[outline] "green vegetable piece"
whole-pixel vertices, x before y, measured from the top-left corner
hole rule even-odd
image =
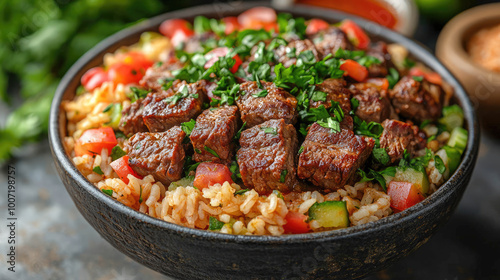
[[[93,168],[93,172],[97,174],[102,175],[104,174],[103,171],[102,171],[100,166],[97,166]]]
[[[398,181],[407,182],[414,184],[418,186],[422,194],[427,194],[429,191],[430,185],[428,177],[425,171],[416,170],[416,169],[409,167],[405,168],[398,168],[396,173],[394,177],[394,181]]]
[[[389,83],[389,88],[392,89],[397,82],[398,82],[400,78],[399,73],[396,69],[391,67],[389,70],[389,75],[386,76],[387,79]]]
[[[117,129],[119,125],[122,115],[122,104],[120,103],[116,103],[108,105],[103,112],[109,114],[110,118],[110,122],[105,123],[105,125],[114,128],[112,129]]]
[[[284,199],[284,197],[281,192],[277,190],[273,190],[273,192],[271,193],[273,193],[279,198]]]
[[[267,89],[265,89],[256,94],[251,95],[256,98],[265,97],[269,94],[268,93]]]
[[[288,174],[288,170],[285,169],[284,171],[283,169],[280,175],[280,182],[283,183],[285,182],[286,176]]]
[[[277,129],[272,127],[259,127],[261,128],[259,129],[264,131],[264,133],[268,134],[277,135]]]
[[[224,223],[220,221],[214,217],[210,216],[209,221],[209,228],[207,229],[214,231],[222,229],[225,223]]]
[[[248,189],[243,189],[235,191],[234,195],[236,196],[237,195],[242,195],[250,190]]]
[[[186,137],[189,137],[191,134],[193,129],[194,129],[196,122],[194,119],[192,119],[188,122],[181,123],[181,129],[186,133]]]
[[[436,155],[434,158],[434,163],[436,168],[440,174],[442,174],[446,171],[446,167],[443,161],[440,156]]]
[[[247,124],[247,122],[244,122],[242,126],[238,131],[234,137],[234,140],[238,140],[240,138],[241,134],[241,133],[245,128]]]
[[[107,195],[111,197],[113,196],[113,190],[109,189],[102,189],[101,191]]]
[[[451,147],[458,149],[462,154],[465,149],[467,145],[468,135],[468,131],[463,128],[459,127],[455,127],[452,131],[449,139],[447,145]]]
[[[127,153],[118,145],[116,145],[116,146],[112,148],[111,153],[111,157],[113,161],[114,161],[126,155]]]
[[[193,187],[194,180],[194,176],[186,176],[177,181],[170,183],[169,187],[168,185],[168,190],[171,191],[172,191],[179,187]]]
[[[317,123],[321,126],[326,128],[330,128],[332,133],[336,133],[340,132],[340,123],[336,120],[330,117],[325,120],[318,120]]]
[[[205,146],[203,147],[205,151],[206,151],[218,158],[220,158],[218,154],[212,149],[207,146]]]
[[[464,114],[462,108],[459,107],[461,106],[456,105],[452,105],[443,108],[443,117],[439,119],[439,123],[445,126],[447,131],[452,131],[457,127],[461,127],[463,126],[464,118]]]
[[[349,217],[349,213],[347,209],[347,205],[345,201],[325,201],[325,202],[313,204],[309,209],[309,219],[317,221],[321,227],[330,228],[344,228],[350,225]]]
[[[374,148],[372,152],[374,158],[379,162],[384,165],[386,165],[389,163],[390,159],[390,158],[385,149],[386,148]]]
[[[139,203],[142,203],[143,202],[143,198],[142,195],[143,189],[141,185],[140,188],[140,192]]]
[[[448,158],[448,163],[449,173],[450,177],[457,169],[461,161],[461,151],[456,148],[446,145],[442,147],[445,151]]]

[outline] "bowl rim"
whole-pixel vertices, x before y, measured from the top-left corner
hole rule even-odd
[[[171,223],[150,216],[135,210],[109,197],[100,191],[81,174],[65,151],[64,145],[59,133],[61,124],[60,115],[62,110],[61,104],[67,88],[73,79],[80,77],[84,70],[90,68],[89,63],[94,58],[104,53],[118,43],[127,38],[159,25],[163,21],[170,18],[192,18],[198,15],[221,14],[216,5],[202,5],[159,15],[139,23],[116,33],[108,37],[86,53],[71,67],[62,79],[57,89],[51,106],[49,124],[49,134],[50,146],[55,161],[59,161],[61,168],[75,183],[73,187],[82,188],[101,203],[105,203],[114,210],[133,218],[132,222],[145,222],[162,230],[191,238],[214,240],[227,243],[273,245],[340,240],[357,236],[370,234],[376,231],[388,229],[406,221],[422,216],[436,205],[441,203],[456,190],[455,185],[462,180],[466,180],[467,173],[472,172],[477,158],[480,135],[478,121],[471,102],[458,80],[422,45],[406,37],[388,29],[363,19],[345,13],[302,5],[295,5],[289,8],[275,9],[280,12],[287,12],[299,16],[303,15],[321,18],[331,21],[337,19],[350,18],[362,26],[374,26],[375,32],[368,33],[387,42],[394,42],[404,45],[414,57],[421,61],[438,73],[449,83],[454,87],[457,99],[464,110],[465,120],[469,133],[469,138],[461,163],[453,175],[434,193],[423,201],[404,211],[393,214],[377,221],[342,229],[302,234],[296,234],[276,236],[266,235],[236,235],[219,233],[206,230],[194,229]],[[232,8],[231,14],[237,14],[249,8],[257,6],[271,6],[266,2],[241,3],[237,8]]]
[[[486,26],[481,26],[481,23],[490,22],[493,20],[497,21],[496,25],[500,24],[500,17],[498,16],[500,12],[500,3],[490,3],[477,6],[464,11],[452,18],[444,27],[439,35],[436,45],[436,54],[439,56],[451,56],[459,61],[450,60],[450,63],[457,65],[464,64],[469,67],[465,72],[471,74],[491,75],[497,79],[500,79],[500,73],[485,68],[473,61],[468,53],[464,44],[466,40],[465,36],[469,33],[478,31]]]

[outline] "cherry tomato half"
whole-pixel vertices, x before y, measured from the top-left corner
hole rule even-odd
[[[234,32],[234,31],[238,31],[240,29],[240,25],[237,17],[224,17],[226,18],[222,18],[222,21],[225,25],[225,34],[228,35]]]
[[[86,130],[76,142],[75,145],[75,152],[76,156],[82,156],[86,154],[91,155],[101,154],[102,149],[107,149],[110,153],[112,148],[117,145],[117,140],[114,132],[111,127],[102,127],[102,128]]]
[[[124,183],[127,184],[129,183],[128,174],[132,175],[137,178],[142,179],[143,177],[137,174],[132,168],[129,163],[129,156],[126,155],[110,163],[110,165]]]
[[[353,60],[349,59],[347,59],[341,64],[340,69],[344,71],[345,71],[345,75],[347,75],[359,82],[361,82],[365,80],[368,76],[368,70],[357,62]]]
[[[357,48],[361,49],[365,49],[369,46],[370,42],[370,39],[364,31],[364,30],[357,25],[354,21],[348,19],[341,22],[340,29],[341,29],[346,33],[350,41],[352,41]]]
[[[285,234],[297,234],[306,233],[310,231],[309,225],[306,221],[308,217],[305,215],[300,213],[289,211],[285,218],[287,222],[284,226],[283,224],[283,226]]]
[[[224,182],[228,182],[232,184],[233,182],[231,178],[232,174],[226,165],[209,162],[201,162],[197,168],[193,185],[197,188],[201,190],[201,189],[206,188],[215,184],[223,184]]]
[[[329,26],[328,22],[327,22],[323,20],[314,18],[315,19],[312,19],[308,22],[306,30],[306,34],[310,35],[315,34],[320,31],[323,30],[327,29]]]
[[[82,86],[88,91],[91,91],[101,86],[104,82],[109,81],[109,77],[107,72],[101,67],[95,67],[90,69],[82,76],[81,81]]]
[[[259,29],[263,28],[267,30],[273,29],[277,30],[277,24],[276,26],[277,17],[276,13],[273,8],[265,7],[254,7],[242,13],[238,17],[238,21],[242,29]]]
[[[423,195],[419,192],[419,188],[417,185],[407,182],[391,181],[388,186],[387,190],[387,194],[391,197],[391,208],[397,210],[402,211],[418,203],[424,199]]]

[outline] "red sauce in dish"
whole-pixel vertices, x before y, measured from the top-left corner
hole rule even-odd
[[[379,1],[373,0],[348,0],[350,1],[342,0],[297,0],[298,3],[334,9],[346,12],[351,14],[356,15],[375,22],[381,25],[392,29],[395,27],[398,20],[392,11],[390,7]]]

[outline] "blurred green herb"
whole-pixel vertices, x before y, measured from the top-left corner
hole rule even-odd
[[[106,37],[145,18],[186,5],[179,3],[165,3],[159,0],[86,0],[68,1],[46,0],[0,0],[0,25],[3,29],[0,33],[0,102],[5,102],[7,106],[14,106],[13,101],[18,99],[11,93],[20,87],[20,93],[23,103],[8,116],[6,121],[0,129],[0,164],[12,157],[12,151],[26,143],[44,139],[48,128],[48,115],[53,96],[60,79],[73,63],[87,51]]]

